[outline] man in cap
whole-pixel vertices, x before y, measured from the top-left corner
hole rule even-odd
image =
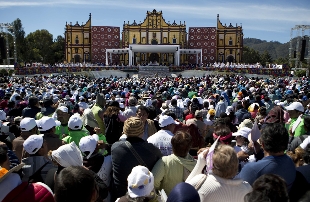
[[[34,118],[33,118],[25,117],[27,118],[23,118],[20,122],[20,125],[21,135],[13,140],[12,145],[13,143],[13,150],[20,161],[21,161],[23,152],[23,144],[24,142],[30,135],[37,134],[38,131],[37,124]]]
[[[174,120],[171,116],[164,115],[159,117],[159,126],[161,129],[153,135],[148,138],[147,141],[147,142],[151,143],[155,146],[160,149],[161,153],[165,156],[172,154],[172,148],[171,141],[173,134],[174,128],[175,130],[175,125],[176,125],[180,124]]]
[[[59,136],[60,139],[64,138],[63,137],[68,135],[69,133],[68,127],[68,123],[70,116],[69,111],[68,113],[68,108],[64,106],[61,106],[56,109],[55,114],[57,116],[57,120],[61,123],[58,127],[57,125],[56,128],[55,134]]]
[[[83,137],[88,135],[88,133],[84,130],[83,129],[83,124],[82,120],[78,114],[73,114],[69,119],[68,123],[69,135],[65,137],[62,139],[65,144],[72,143],[70,142],[75,142],[76,145],[79,145],[80,139]]]
[[[59,138],[59,136],[55,134],[56,129],[57,128],[55,127],[60,125],[60,121],[56,121],[51,117],[44,116],[39,120],[37,122],[38,129],[41,134],[44,134],[44,139],[46,140],[48,149],[51,150],[55,150],[59,148],[62,144],[62,142]]]
[[[54,167],[54,166],[51,161],[47,158],[48,149],[46,141],[44,141],[43,135],[31,135],[24,141],[23,145],[24,149],[30,156],[26,158],[22,159],[22,163],[24,163],[23,171],[24,175],[22,179],[22,181],[27,182],[31,176],[40,169],[41,169],[38,176],[35,176],[36,179],[33,179],[37,182],[44,182],[47,173],[50,169]]]
[[[287,128],[291,136],[292,134],[294,137],[298,137],[305,134],[306,132],[304,126],[304,120],[302,117],[303,112],[304,114],[304,109],[303,105],[299,102],[293,102],[285,109],[289,111],[288,112],[291,120],[287,125]]]
[[[79,143],[79,147],[83,155],[83,165],[94,172],[102,179],[106,186],[107,187],[109,187],[111,178],[112,166],[111,155],[105,156],[104,157],[100,151],[99,153],[100,150],[105,148],[105,144],[101,141],[99,139],[97,135],[91,135],[93,136],[87,135],[89,136],[82,137]]]

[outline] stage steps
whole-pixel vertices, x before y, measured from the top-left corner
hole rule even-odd
[[[165,66],[140,66],[139,69],[139,77],[155,77],[156,74],[161,77],[169,76],[172,74],[169,71],[169,67]]]

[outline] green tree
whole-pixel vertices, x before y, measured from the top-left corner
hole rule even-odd
[[[23,27],[22,24],[21,20],[18,17],[16,20],[12,22],[12,26],[9,30],[10,33],[15,35],[16,41],[16,45],[17,61],[19,62],[28,60],[27,59],[27,51],[28,49],[26,45],[27,45],[25,38],[25,32]]]
[[[27,43],[29,48],[29,58],[30,62],[37,62],[50,63],[54,63],[53,51],[52,47],[53,43],[53,36],[47,30],[43,29],[44,30],[37,30],[34,32],[28,34],[26,38]]]
[[[54,54],[54,62],[58,62],[56,63],[62,62],[64,61],[64,57],[65,41],[64,37],[63,37],[60,35],[55,39],[54,40],[52,47]]]
[[[280,65],[284,64],[288,64],[289,66],[289,57],[288,56],[286,57],[282,57],[278,58],[273,62]]]
[[[246,46],[244,46],[243,49],[243,63],[249,64],[253,64],[261,61],[259,52],[253,49]]]
[[[264,66],[265,68],[266,64],[270,63],[268,64],[272,63],[272,58],[268,51],[266,49],[263,53],[262,55],[261,53],[260,59],[261,57],[261,61],[260,61],[263,66]]]

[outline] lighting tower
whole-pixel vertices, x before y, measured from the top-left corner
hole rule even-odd
[[[7,65],[10,65],[10,61],[11,59],[14,60],[15,64],[17,61],[17,57],[16,42],[16,38],[14,30],[13,23],[0,23],[0,33],[5,34],[6,42],[6,49],[7,61]],[[9,29],[12,29],[13,44],[14,48],[14,57],[10,57],[9,52],[9,37],[8,32],[9,34]]]
[[[295,70],[298,68],[302,68],[302,64],[301,57],[302,54],[306,55],[306,47],[308,47],[308,52],[307,57],[303,58],[307,61],[308,70],[310,66],[310,25],[295,25],[295,27],[291,28],[290,39],[289,58],[289,62],[290,66],[295,68]],[[293,40],[295,39],[297,40],[296,45],[297,46],[293,47]],[[303,40],[306,40],[307,35],[305,35],[305,31],[307,33],[308,31],[308,42],[306,41],[303,42]],[[304,53],[301,52],[304,51]]]

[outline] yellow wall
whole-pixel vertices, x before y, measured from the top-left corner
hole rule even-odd
[[[171,23],[164,20],[162,13],[162,11],[156,11],[155,9],[152,11],[147,11],[146,17],[143,22],[137,23],[135,20],[132,24],[124,22],[122,35],[123,43],[123,48],[129,47],[129,44],[133,44],[133,39],[136,38],[136,44],[152,44],[153,39],[158,44],[178,44],[182,48],[187,48],[187,35],[185,22],[183,23],[181,22],[177,24],[175,21]],[[160,58],[158,62],[167,63],[171,62],[172,53],[170,56],[166,56],[163,54],[159,54],[159,58]],[[142,54],[138,53],[136,57],[138,57],[138,61],[136,63],[150,62],[148,53],[145,59]],[[128,64],[128,54],[121,56],[121,60],[124,64]],[[181,62],[185,62],[186,56],[182,55]],[[173,43],[173,39],[175,39],[175,43]],[[140,59],[144,61],[139,61]]]
[[[217,17],[217,61],[222,61],[223,58],[224,62],[228,62],[228,58],[232,56],[235,59],[231,62],[239,63],[242,62],[243,37],[243,31],[242,26],[237,26],[239,25],[233,26],[231,23],[227,26],[222,24],[219,19],[219,14]]]
[[[70,23],[65,25],[65,33],[66,51],[65,49],[66,55],[66,61],[64,62],[84,62],[84,58],[86,62],[88,60],[90,60],[91,48],[91,14],[88,21],[83,25],[79,25],[78,22],[75,24]],[[80,59],[80,61],[76,61],[76,55],[79,55]],[[78,39],[78,43],[76,43],[76,36]],[[85,58],[83,57],[86,56]]]

